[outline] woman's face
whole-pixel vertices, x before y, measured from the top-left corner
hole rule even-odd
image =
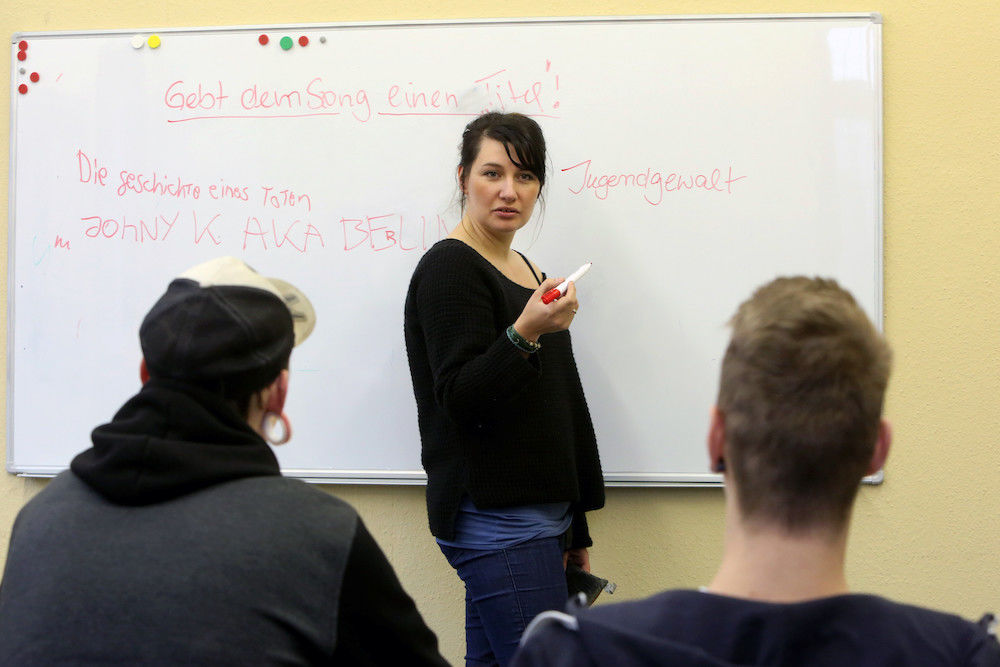
[[[540,183],[534,173],[517,167],[510,159],[502,142],[483,136],[477,157],[466,174],[460,167],[459,177],[466,200],[465,216],[482,232],[495,236],[513,234],[529,221],[540,190]]]

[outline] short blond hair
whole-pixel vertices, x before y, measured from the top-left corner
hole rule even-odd
[[[891,350],[854,298],[832,279],[795,277],[779,278],[763,286],[738,308],[730,323],[733,333],[722,363],[718,404],[726,423],[726,464],[735,481],[743,519],[776,524],[791,532],[846,525],[860,482],[873,455],[891,363]]]

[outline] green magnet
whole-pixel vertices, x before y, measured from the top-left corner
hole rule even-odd
[[[288,50],[292,48],[294,42],[291,37],[286,36],[281,38],[280,45],[283,50]]]

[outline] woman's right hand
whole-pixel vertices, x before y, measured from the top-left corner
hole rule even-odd
[[[568,329],[579,307],[574,283],[570,282],[564,295],[558,299],[548,304],[543,303],[542,296],[551,289],[557,287],[565,278],[548,278],[536,290],[529,299],[521,314],[513,324],[515,330],[522,336],[535,343],[542,334],[560,331]]]

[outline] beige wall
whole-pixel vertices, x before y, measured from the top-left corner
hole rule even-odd
[[[548,15],[843,12],[876,10],[884,15],[885,213],[885,329],[897,355],[887,408],[897,436],[883,486],[862,490],[851,538],[849,576],[853,586],[972,617],[1000,606],[1000,457],[996,448],[1000,422],[1000,304],[996,296],[1000,258],[1000,47],[1000,4],[993,0],[954,0],[948,4],[907,0],[829,1],[821,6],[805,0],[728,1],[560,0],[544,3],[513,0],[481,11],[476,3],[442,0],[420,3],[303,0],[291,6],[269,0],[181,0],[123,3],[100,0],[8,0],[0,10],[0,32],[284,23]],[[694,586],[708,581],[721,548],[721,491],[710,489],[610,489],[606,508],[592,516],[594,570],[620,584],[615,600],[641,596],[665,587]],[[438,552],[426,527],[421,487],[329,487],[357,507],[441,640],[446,656],[458,663],[463,652],[462,588]],[[16,511],[45,484],[0,473],[0,544],[4,550]],[[0,189],[0,209],[6,234],[6,187]],[[0,127],[9,127],[9,107],[3,104]],[[0,180],[6,182],[8,160],[0,160]],[[3,153],[8,152],[8,132],[2,131]],[[6,285],[6,255],[0,261]]]

